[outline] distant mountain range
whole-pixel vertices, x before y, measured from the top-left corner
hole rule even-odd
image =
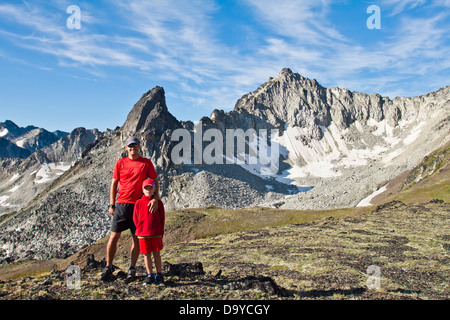
[[[389,191],[389,182],[417,166],[424,157],[450,141],[450,86],[418,97],[398,97],[391,99],[375,94],[365,94],[339,88],[325,88],[315,80],[308,79],[286,68],[255,90],[239,99],[233,111],[214,110],[210,116],[202,118],[198,123],[177,120],[167,109],[164,88],[156,87],[143,94],[131,110],[122,126],[102,133],[95,130],[78,129],[44,148],[37,150],[25,159],[12,158],[0,160],[0,214],[0,243],[4,244],[0,252],[0,262],[28,259],[44,259],[68,256],[107,234],[109,230],[111,217],[107,213],[112,172],[115,162],[125,155],[124,142],[132,134],[142,141],[141,155],[152,159],[158,174],[162,199],[167,209],[216,206],[230,208],[261,206],[291,209],[320,209],[370,205],[374,196]],[[251,161],[251,149],[258,155],[278,149],[276,170],[267,175],[267,163]],[[227,134],[231,131],[235,133],[241,130],[247,134],[243,161],[239,162],[240,155],[236,144],[228,151],[229,142]],[[252,141],[261,141],[264,132],[276,132],[265,144],[252,145]],[[174,161],[174,156],[178,156],[185,161]]]
[[[0,123],[0,157],[5,158],[26,158],[34,152],[47,146],[55,142],[61,138],[68,135],[69,133],[63,131],[59,131],[50,132],[45,129],[30,125],[26,127],[20,127],[10,120]]]
[[[20,127],[10,120],[0,123],[0,166],[3,170],[0,174],[0,215],[18,210],[25,206],[59,176],[71,167],[81,156],[84,149],[102,134],[96,129],[88,130],[84,128],[77,128],[69,133],[61,131],[50,132],[42,128],[38,128],[34,126]]]

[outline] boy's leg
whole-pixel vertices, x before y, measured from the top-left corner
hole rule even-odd
[[[121,234],[120,232],[111,232],[109,240],[107,245],[106,260],[107,265],[112,266],[114,257],[117,249],[117,244]]]
[[[144,255],[144,260],[147,273],[148,274],[152,274],[153,272],[152,261],[151,257],[151,253],[149,253]]]
[[[164,279],[163,281],[162,270],[161,256],[159,251],[153,251],[153,255],[155,260],[155,264],[157,272],[155,276],[155,281],[153,282],[157,285],[163,285]]]
[[[162,272],[162,267],[161,256],[159,251],[153,251],[153,256],[155,260],[155,264],[156,270],[159,274],[160,273]]]

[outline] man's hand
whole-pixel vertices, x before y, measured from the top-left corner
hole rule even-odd
[[[148,205],[149,208],[149,212],[156,213],[158,210],[158,201],[154,199],[150,200],[150,201]]]
[[[109,214],[113,216],[114,216],[114,213],[115,209],[110,207],[109,210]]]

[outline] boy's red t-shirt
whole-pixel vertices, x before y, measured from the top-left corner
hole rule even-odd
[[[142,195],[142,184],[145,179],[149,178],[156,179],[157,175],[154,167],[150,159],[140,157],[134,161],[128,157],[118,159],[114,168],[113,178],[119,181],[118,185],[119,189],[119,195],[116,201],[118,203],[135,203]]]

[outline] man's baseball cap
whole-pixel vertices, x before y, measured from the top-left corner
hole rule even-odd
[[[155,187],[156,185],[153,179],[149,178],[145,180],[144,179],[142,186],[144,188],[148,186]]]
[[[125,145],[128,146],[131,144],[135,144],[140,145],[140,143],[138,139],[136,137],[132,136],[133,137],[129,137],[126,141]]]

